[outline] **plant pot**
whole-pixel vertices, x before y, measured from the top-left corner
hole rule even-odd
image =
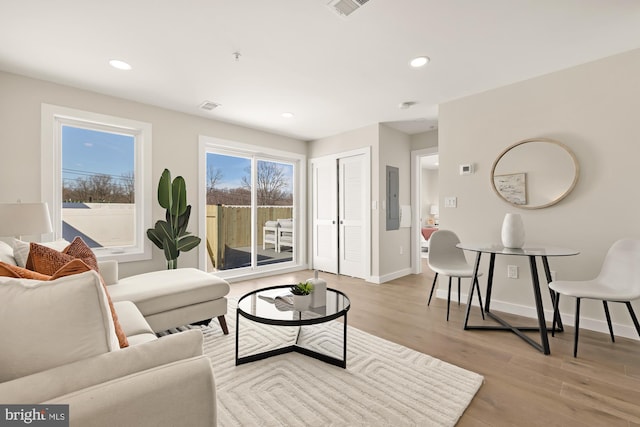
[[[308,309],[310,305],[311,301],[311,294],[307,294],[309,295],[293,295],[293,305],[295,310],[300,311],[304,311]]]

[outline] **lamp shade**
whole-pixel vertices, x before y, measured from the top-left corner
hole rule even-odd
[[[439,206],[435,204],[434,204],[430,206],[430,214],[433,215],[438,215],[439,213]]]
[[[52,226],[47,203],[42,202],[38,203],[6,203],[0,204],[0,236],[11,236],[34,235],[48,233],[52,231]]]

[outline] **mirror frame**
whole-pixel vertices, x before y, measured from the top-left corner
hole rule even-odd
[[[523,209],[542,209],[556,204],[565,198],[576,186],[579,176],[580,168],[576,157],[572,150],[562,143],[558,141],[548,138],[530,138],[515,143],[503,150],[496,159],[493,164],[490,174],[491,186],[500,199],[512,206]],[[500,193],[496,187],[494,178],[495,170],[500,160],[511,150],[521,145],[533,142],[544,142],[554,144],[565,150],[572,160],[575,168],[574,180],[565,192],[553,200],[545,204],[532,206],[514,204],[508,200]]]

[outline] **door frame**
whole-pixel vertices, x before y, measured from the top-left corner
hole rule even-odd
[[[336,168],[338,159],[360,155],[364,155],[364,175],[365,179],[364,188],[364,197],[365,203],[363,203],[364,233],[363,252],[364,262],[363,275],[362,279],[366,281],[371,281],[371,262],[372,252],[371,237],[372,233],[371,226],[371,185],[372,181],[371,174],[371,146],[361,148],[312,158],[308,159],[308,171],[312,171],[312,163],[315,161],[332,160],[336,161]],[[313,262],[313,202],[312,197],[309,197],[307,207],[307,219],[308,217],[307,237],[308,247],[307,252],[309,256],[308,262],[311,269],[314,269]],[[307,184],[308,182],[307,194],[313,194],[313,177],[308,175]]]
[[[413,274],[419,274],[422,272],[421,249],[421,241],[420,237],[421,229],[421,210],[422,178],[421,157],[440,153],[437,146],[428,148],[411,151],[411,203],[412,207],[411,244],[412,247],[411,268]]]

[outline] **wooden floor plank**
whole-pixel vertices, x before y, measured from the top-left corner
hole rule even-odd
[[[466,308],[464,300],[459,307],[456,301],[451,304],[450,321],[446,322],[446,300],[434,298],[430,306],[426,305],[433,277],[425,262],[423,274],[407,276],[379,285],[348,277],[320,273],[330,286],[346,293],[353,304],[348,314],[348,324],[367,332],[484,375],[485,382],[459,422],[460,426],[640,426],[640,341],[621,338],[612,344],[607,334],[581,330],[578,359],[572,358],[573,330],[570,326],[550,340],[551,355],[545,356],[511,333],[488,331],[463,331],[462,326]],[[293,283],[313,276],[311,271],[298,272],[232,283],[230,296],[238,297],[251,290],[279,284]],[[472,307],[470,320],[475,324],[483,323],[478,307]],[[505,314],[509,321],[528,324],[532,321]],[[531,338],[539,339],[539,335],[532,333]]]

